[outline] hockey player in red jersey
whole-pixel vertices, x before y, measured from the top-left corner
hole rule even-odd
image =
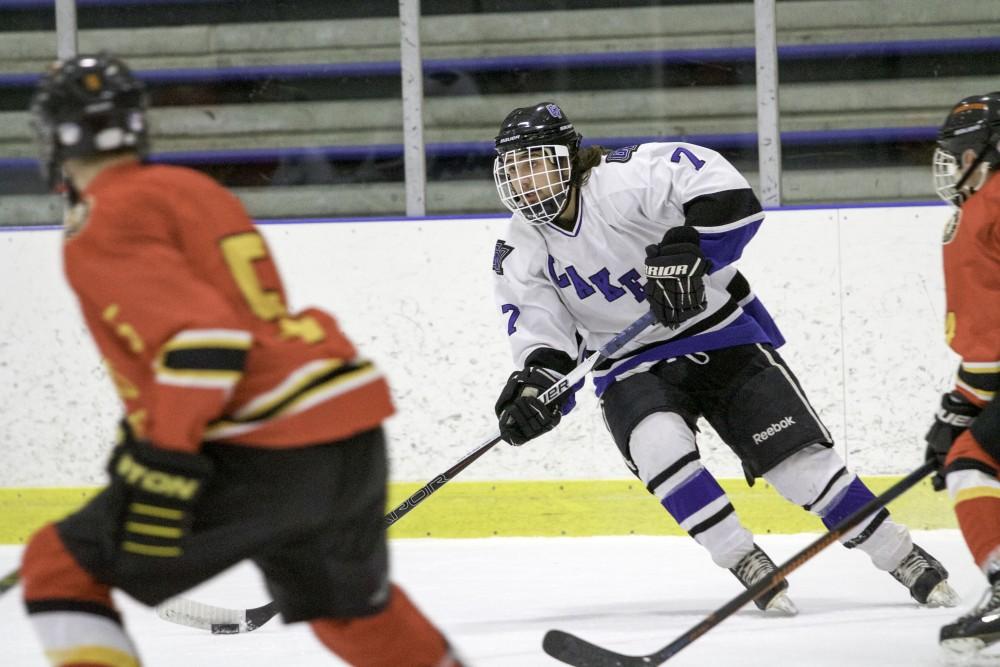
[[[936,191],[956,209],[943,234],[943,257],[946,292],[946,341],[961,358],[954,389],[944,395],[927,438],[927,457],[940,465],[935,481],[936,488],[947,488],[954,502],[959,525],[973,557],[990,584],[981,602],[968,614],[941,628],[940,643],[949,654],[973,654],[1000,639],[1000,403],[995,399],[1000,385],[1000,175],[1000,92],[963,98],[949,113],[939,133],[933,164]]]
[[[143,164],[147,137],[144,88],[121,61],[104,53],[60,61],[40,80],[30,108],[47,176],[67,189],[63,268],[126,409],[119,440],[109,460],[109,485],[78,512],[37,532],[26,547],[22,565],[25,605],[50,663],[62,667],[128,667],[141,664],[137,653],[110,595],[115,588],[153,606],[248,558],[257,565],[286,622],[307,621],[321,643],[351,665],[434,667],[458,666],[443,635],[389,579],[385,527],[386,452],[381,424],[393,411],[387,385],[377,367],[360,356],[329,314],[317,309],[289,313],[281,280],[265,243],[235,196],[207,177],[190,169]]]

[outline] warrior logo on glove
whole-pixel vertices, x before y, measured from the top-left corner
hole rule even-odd
[[[707,305],[703,277],[711,266],[711,262],[706,259],[700,248],[700,236],[693,227],[674,227],[667,231],[662,242],[646,247],[645,274],[648,280],[644,288],[652,311],[660,323],[672,329],[705,310]]]

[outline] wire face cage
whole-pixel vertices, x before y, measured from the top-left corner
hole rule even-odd
[[[961,176],[956,158],[950,153],[945,151],[938,147],[933,154],[933,182],[934,188],[939,197],[953,206],[959,206],[960,195],[955,186]]]
[[[494,179],[500,199],[511,212],[522,215],[530,224],[545,224],[557,218],[565,208],[570,188],[571,162],[568,146],[553,144],[535,146],[507,151],[494,160]]]

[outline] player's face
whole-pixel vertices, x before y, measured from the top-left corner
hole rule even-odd
[[[554,158],[546,155],[539,151],[517,151],[514,156],[514,160],[506,167],[506,172],[511,184],[514,194],[523,199],[525,203],[531,205],[550,198],[562,187],[562,178]]]
[[[531,224],[543,224],[554,219],[565,206],[570,188],[571,162],[568,147],[561,145],[542,145],[507,151],[494,160],[494,178],[501,201],[510,210],[521,215]]]

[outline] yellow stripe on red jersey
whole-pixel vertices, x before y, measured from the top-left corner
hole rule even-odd
[[[140,436],[170,448],[196,450],[207,437],[232,438],[219,426],[231,421],[239,425],[237,444],[267,447],[289,447],[341,439],[376,426],[393,412],[386,383],[370,363],[356,361],[357,352],[329,314],[313,308],[298,314],[288,313],[283,285],[267,247],[237,199],[205,175],[179,167],[131,163],[104,169],[83,194],[91,204],[88,222],[65,242],[65,271],[97,345],[112,368],[129,415],[142,415]]]
[[[242,377],[247,354],[253,342],[252,336],[248,331],[209,329],[205,330],[188,330],[178,333],[162,347],[156,362],[156,381],[160,383],[181,386],[224,389],[228,394]]]
[[[957,373],[956,388],[977,404],[982,405],[991,401],[995,398],[997,391],[1000,386],[1000,360],[990,362],[962,362]]]
[[[342,396],[364,385],[380,380],[383,375],[368,361],[348,365],[338,361],[329,364],[323,372],[311,372],[295,374],[299,378],[295,382],[283,383],[284,391],[267,393],[266,400],[256,401],[256,409],[250,410],[251,405],[237,412],[236,417],[229,419],[224,418],[210,424],[205,435],[206,440],[219,440],[238,437],[263,427],[274,419],[298,414],[338,396]],[[324,364],[311,364],[316,371],[322,368]]]

